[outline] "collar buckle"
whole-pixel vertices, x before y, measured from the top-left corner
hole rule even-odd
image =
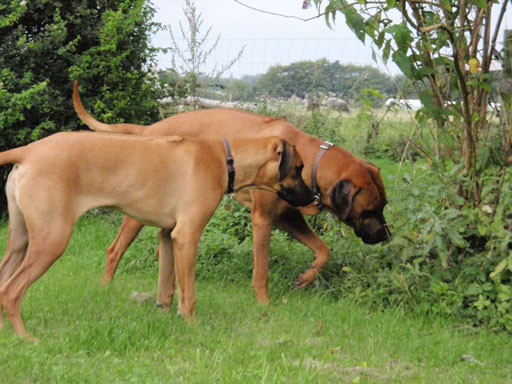
[[[330,142],[326,141],[320,145],[320,148],[327,150],[331,148],[334,144]]]

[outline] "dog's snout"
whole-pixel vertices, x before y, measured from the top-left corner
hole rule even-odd
[[[314,196],[310,189],[304,185],[304,188],[300,188],[299,190],[292,188],[281,187],[277,194],[280,198],[284,200],[293,206],[305,206],[311,204],[314,200]]]
[[[391,238],[391,233],[386,222],[383,223],[374,219],[369,223],[354,228],[355,234],[362,239],[364,243],[369,244],[376,244],[387,241]]]

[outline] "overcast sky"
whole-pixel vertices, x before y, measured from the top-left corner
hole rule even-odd
[[[385,73],[396,74],[400,71],[390,62],[386,68],[382,63],[376,64],[372,59],[372,52],[369,44],[365,47],[345,25],[343,16],[338,12],[336,25],[331,29],[326,25],[324,16],[307,22],[290,17],[281,17],[256,11],[242,5],[232,0],[195,0],[196,9],[202,13],[203,24],[200,30],[202,35],[211,27],[210,39],[220,35],[221,40],[208,61],[206,71],[211,71],[214,66],[220,67],[235,57],[242,47],[245,46],[243,56],[224,76],[240,77],[244,74],[264,74],[271,65],[287,64],[301,60],[314,60],[325,58],[331,61],[339,60],[343,64],[374,65]],[[302,10],[302,0],[238,0],[242,3],[266,11],[304,19],[314,17],[317,13],[315,6]],[[178,24],[187,25],[183,13],[185,0],[151,0],[157,9],[155,20],[165,25],[170,25],[177,40],[182,39]],[[171,44],[169,31],[162,31],[154,36],[153,44],[158,47],[165,47]],[[163,69],[171,67],[170,55],[159,54],[158,59],[158,66]],[[501,29],[512,28],[512,14],[509,10]],[[210,41],[207,44],[208,48],[214,42]]]
[[[324,57],[332,61],[339,60],[342,64],[376,65],[372,60],[371,49],[364,46],[345,25],[341,13],[336,25],[331,29],[326,25],[324,17],[305,22],[289,17],[280,17],[252,10],[231,0],[195,0],[197,10],[202,13],[203,23],[201,31],[203,35],[212,26],[210,35],[212,39],[220,35],[221,39],[215,52],[208,61],[208,70],[212,69],[214,65],[221,66],[231,59],[245,46],[243,57],[224,75],[238,77],[244,74],[258,74],[266,72],[269,66],[279,64],[287,64],[301,60],[316,60]],[[306,10],[302,10],[302,0],[239,0],[243,3],[267,11],[300,18],[310,18],[318,14],[313,6]],[[176,38],[182,39],[178,24],[187,25],[183,14],[184,0],[152,0],[158,12],[154,20],[166,25],[170,25]],[[153,38],[153,45],[160,47],[169,46],[171,42],[169,31],[161,31]],[[171,67],[170,54],[164,55],[160,54],[158,58],[160,68]],[[396,68],[390,67],[392,73],[397,73]],[[209,41],[207,47],[214,42]],[[382,65],[381,70],[387,71]]]

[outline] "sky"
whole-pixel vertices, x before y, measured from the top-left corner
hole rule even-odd
[[[206,47],[210,47],[216,37],[220,35],[220,40],[216,48],[207,61],[203,72],[209,72],[224,65],[237,56],[238,52],[245,46],[242,56],[223,76],[239,78],[245,74],[253,75],[265,73],[271,65],[283,65],[302,60],[317,60],[323,58],[344,64],[371,65],[376,67],[386,74],[395,75],[401,73],[391,61],[386,65],[381,61],[374,63],[370,44],[365,45],[357,39],[345,24],[343,16],[338,12],[336,24],[329,28],[323,16],[309,21],[297,20],[311,18],[317,15],[317,9],[313,6],[306,10],[302,9],[302,0],[239,0],[239,2],[261,10],[288,16],[284,17],[256,11],[240,4],[234,0],[194,0],[197,9],[202,15],[203,23],[200,29],[200,35],[204,35],[211,26],[210,38],[206,43]],[[171,27],[178,44],[183,43],[179,22],[185,27],[187,23],[183,14],[185,0],[151,0],[157,10],[155,21]],[[171,45],[170,31],[159,31],[153,38],[153,45],[157,47],[167,47]],[[158,68],[165,69],[172,66],[170,53],[158,55]],[[508,9],[502,28],[512,28],[512,10]]]
[[[207,48],[212,45],[216,37],[220,35],[220,40],[215,50],[206,63],[205,71],[212,71],[216,65],[218,69],[237,56],[238,52],[245,46],[242,56],[223,76],[239,78],[245,74],[253,75],[265,73],[271,65],[283,65],[302,60],[314,60],[326,58],[330,61],[338,60],[343,64],[371,65],[377,66],[372,59],[371,49],[363,45],[345,25],[341,13],[338,22],[331,29],[326,25],[324,16],[307,22],[289,17],[283,17],[262,13],[241,5],[233,0],[195,0],[196,9],[202,13],[203,24],[200,29],[201,36],[211,27],[210,38],[206,44]],[[171,26],[174,35],[179,44],[183,43],[179,22],[187,26],[183,12],[185,0],[152,0],[157,10],[155,21]],[[266,11],[301,18],[312,18],[318,14],[314,6],[306,10],[302,10],[302,0],[239,0],[245,4]],[[153,45],[159,47],[167,47],[171,45],[170,32],[161,30],[153,38]],[[164,69],[172,66],[170,53],[158,55],[158,67]],[[379,68],[385,73],[398,74],[397,68],[392,64],[387,67],[380,64]]]

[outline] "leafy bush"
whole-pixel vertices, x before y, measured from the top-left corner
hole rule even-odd
[[[44,0],[2,2],[0,6],[0,97],[0,151],[23,145],[60,131],[79,130],[82,126],[72,106],[72,79],[79,79],[84,103],[95,116],[107,122],[154,122],[158,116],[158,105],[155,100],[156,82],[150,75],[150,64],[154,61],[155,53],[149,46],[150,35],[158,26],[150,21],[154,12],[151,3],[145,1],[114,0],[100,3],[77,0],[62,2],[51,2]],[[0,180],[4,180],[8,171],[6,167],[0,169]],[[5,203],[0,201],[1,208],[5,208]]]
[[[310,225],[331,248],[331,260],[310,287],[335,298],[349,298],[379,307],[386,306],[398,306],[422,313],[439,314],[463,319],[467,322],[512,330],[512,215],[508,209],[512,204],[512,171],[503,172],[496,165],[496,161],[490,156],[482,178],[484,199],[480,207],[469,206],[455,191],[469,179],[461,175],[462,166],[457,164],[445,165],[441,162],[409,161],[412,156],[406,156],[403,164],[397,165],[396,160],[403,157],[403,149],[388,148],[394,141],[405,140],[410,131],[410,124],[392,114],[389,119],[382,122],[380,134],[371,141],[381,157],[371,160],[381,168],[389,201],[385,212],[394,237],[386,244],[368,246],[356,237],[352,230],[328,213],[306,218]],[[231,210],[224,209],[226,198],[220,205],[204,232],[199,247],[197,262],[197,275],[199,279],[238,281],[249,286],[252,273],[252,229],[249,211],[234,201],[230,203]],[[277,228],[272,235],[269,265],[269,282],[274,299],[293,290],[296,278],[310,265],[313,256],[310,250]],[[353,116],[341,118],[323,110],[307,113],[283,109],[273,114],[277,116],[286,114],[289,120],[318,136],[334,141],[353,151],[364,150],[366,132],[358,133],[359,126]],[[156,230],[146,229],[132,247],[121,266],[124,271],[156,268]]]
[[[506,208],[512,204],[512,175],[509,171],[503,180],[496,180],[491,173],[486,179],[486,201],[482,208],[465,207],[463,200],[453,191],[457,184],[467,182],[459,174],[460,166],[454,166],[449,170],[439,170],[436,164],[430,165],[425,163],[405,166],[408,170],[400,175],[390,175],[389,162],[375,161],[385,167],[387,189],[390,200],[386,213],[393,235],[392,240],[386,244],[368,246],[354,235],[352,230],[327,213],[307,218],[313,228],[331,248],[331,260],[311,286],[336,297],[350,298],[377,306],[400,306],[415,311],[463,318],[468,322],[512,330],[512,216]],[[249,211],[233,204],[233,211],[218,210],[203,235],[200,246],[197,271],[199,278],[249,282],[252,270],[252,243]],[[280,230],[274,230],[271,245],[269,281],[275,296],[293,289],[296,277],[311,263],[312,252]]]
[[[389,304],[406,306],[426,312],[463,317],[477,323],[484,323],[512,330],[512,250],[511,216],[506,209],[512,202],[512,175],[508,172],[505,180],[497,180],[491,176],[487,178],[486,193],[489,205],[484,204],[482,208],[469,208],[460,204],[464,201],[453,192],[455,186],[466,181],[458,175],[459,167],[453,167],[450,173],[443,173],[444,183],[439,183],[439,171],[433,166],[423,166],[424,170],[413,177],[408,172],[395,181],[399,188],[387,188],[392,197],[387,215],[393,232],[393,238],[387,245],[365,246],[350,233],[346,239],[337,238],[335,231],[326,231],[325,239],[330,245],[334,244],[331,260],[323,274],[323,284],[336,296],[352,297],[378,305]],[[491,208],[498,197],[500,200],[495,210]]]
[[[307,219],[314,230],[331,247],[331,260],[311,286],[336,297],[348,297],[378,306],[402,306],[411,310],[457,317],[476,324],[487,324],[493,327],[512,329],[512,215],[508,209],[512,204],[512,171],[503,172],[490,159],[482,177],[484,201],[479,207],[470,206],[456,191],[470,180],[462,175],[462,165],[456,164],[445,165],[441,162],[407,161],[398,167],[395,160],[404,154],[388,147],[394,142],[405,138],[410,128],[405,121],[393,122],[383,121],[381,133],[373,142],[382,158],[371,160],[381,167],[389,202],[385,212],[394,237],[386,244],[369,246],[362,243],[350,229],[330,214],[324,213]],[[249,211],[234,202],[232,211],[225,211],[221,206],[206,229],[201,240],[198,262],[198,277],[208,279],[222,279],[249,282],[252,270],[252,237]],[[273,231],[269,264],[269,282],[274,292],[283,293],[293,289],[295,280],[309,265],[313,256],[310,250],[279,230]],[[352,117],[341,119],[321,110],[306,114],[282,110],[292,122],[325,139],[331,139],[349,149],[363,150],[365,135],[354,134],[357,128]]]

